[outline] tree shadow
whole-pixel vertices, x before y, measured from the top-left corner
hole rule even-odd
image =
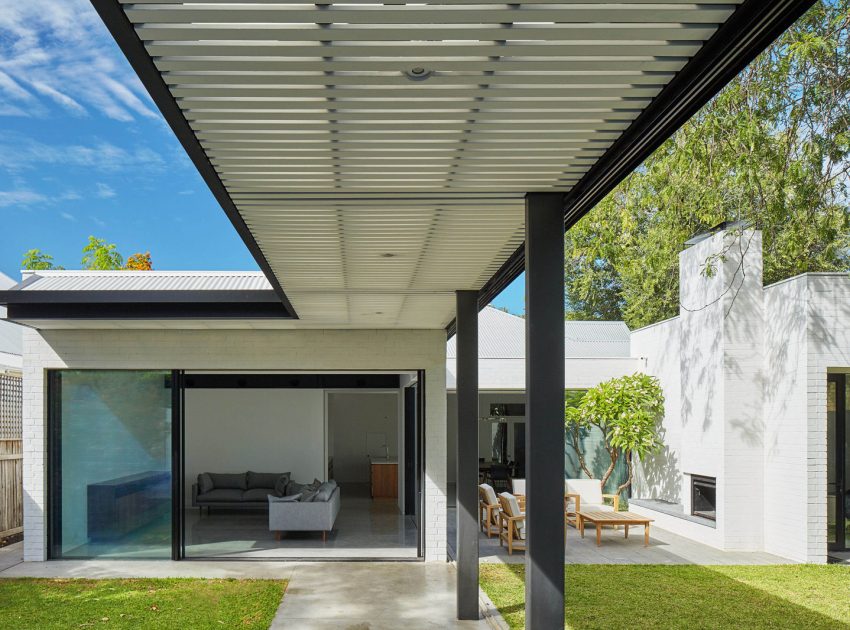
[[[651,565],[567,565],[565,569],[566,593],[565,627],[576,630],[618,627],[665,629],[696,628],[761,630],[770,628],[843,629],[850,629],[850,610],[846,605],[846,589],[841,600],[842,585],[850,576],[850,570],[840,567],[785,565],[765,567],[713,567],[693,565],[673,566]],[[524,565],[503,565],[505,587],[488,593],[512,629],[525,627]],[[830,593],[838,597],[831,616],[814,609],[822,597],[828,597]],[[832,589],[816,594],[821,575],[831,569],[838,569],[825,581]],[[761,585],[748,584],[748,579]]]

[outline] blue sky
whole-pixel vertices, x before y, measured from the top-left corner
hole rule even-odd
[[[17,279],[23,252],[34,247],[54,256],[55,262],[68,268],[79,268],[82,248],[91,234],[115,243],[124,257],[136,252],[150,251],[156,269],[257,269],[255,262],[199,176],[87,0],[0,0],[0,226],[0,271]],[[524,312],[523,281],[518,280],[493,302],[519,314]]]

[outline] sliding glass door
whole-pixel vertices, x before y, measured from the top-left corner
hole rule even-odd
[[[850,397],[850,378],[845,374],[832,374],[828,376],[827,389],[827,488],[828,508],[827,512],[828,542],[829,549],[839,551],[850,549],[850,410],[848,410],[848,397]]]
[[[180,404],[172,384],[172,371],[148,371],[56,370],[49,374],[49,537],[50,558],[172,558],[176,535],[172,500],[175,484],[173,480],[174,462],[179,463],[179,450],[174,449],[174,407]]]

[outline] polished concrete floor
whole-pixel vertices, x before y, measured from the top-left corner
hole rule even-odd
[[[614,530],[609,528],[603,529],[601,546],[597,547],[594,530],[589,526],[583,539],[575,528],[569,527],[567,531],[565,555],[565,562],[579,564],[686,564],[709,565],[752,565],[793,564],[792,560],[762,552],[729,552],[718,550],[656,527],[650,528],[650,546],[644,547],[643,527],[631,527],[629,539],[625,539],[623,529]],[[524,563],[526,553],[516,550],[513,555],[508,554],[506,547],[500,546],[498,536],[489,538],[483,532],[479,536],[479,558],[481,562]],[[450,554],[455,557],[456,525],[456,508],[450,508],[448,518],[448,539]]]
[[[268,559],[374,558],[385,559],[408,559],[417,557],[418,532],[414,520],[401,514],[396,499],[370,499],[368,484],[340,484],[341,508],[333,530],[324,542],[320,532],[287,532],[279,542],[268,528],[268,513],[264,510],[240,511],[214,508],[209,514],[190,507],[186,512],[186,557],[191,558]]]

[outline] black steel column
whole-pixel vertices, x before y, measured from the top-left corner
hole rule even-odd
[[[526,493],[527,498],[526,519],[527,550],[526,555],[526,627],[530,630],[547,630],[564,627],[564,439],[564,216],[563,193],[531,193],[526,196],[525,282],[526,286]]]
[[[478,590],[478,498],[477,493],[478,469],[478,291],[457,291],[456,296],[456,389],[457,409],[456,470],[457,492],[457,559],[457,617],[462,620],[479,619]]]

